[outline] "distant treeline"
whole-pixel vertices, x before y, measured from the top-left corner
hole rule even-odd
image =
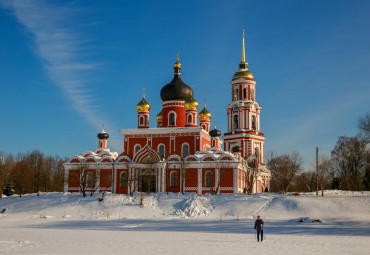
[[[57,191],[63,191],[64,179],[64,172],[63,163],[66,161],[58,156],[47,156],[37,150],[27,153],[19,153],[16,155],[8,154],[4,152],[0,152],[0,192],[0,199],[4,193],[9,195],[13,193],[20,195],[28,193],[33,193]]]
[[[272,153],[267,157],[267,165],[270,170],[272,175],[271,184],[271,191],[286,193],[287,192],[309,192],[316,191],[317,186],[319,190],[330,189],[336,189],[357,191],[362,190],[370,190],[370,113],[366,113],[364,116],[360,117],[358,122],[359,132],[356,136],[350,137],[344,136],[340,136],[331,152],[331,155],[326,155],[318,158],[318,167],[316,172],[316,164],[305,171],[301,168],[303,160],[298,152],[290,154],[277,155]]]

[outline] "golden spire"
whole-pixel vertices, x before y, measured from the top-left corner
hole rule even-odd
[[[242,57],[241,62],[245,63],[245,50],[244,35],[245,29],[241,30],[243,31],[242,46]]]
[[[245,45],[244,34],[245,30],[243,28],[242,32],[243,30],[242,43],[242,51],[241,62],[239,63],[239,67],[240,69],[244,69],[248,70],[247,66],[248,64],[247,62],[246,64],[245,57]]]
[[[143,88],[143,97],[145,100],[145,88]]]

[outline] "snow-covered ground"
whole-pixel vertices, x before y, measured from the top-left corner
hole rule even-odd
[[[370,254],[370,192],[357,192],[329,191],[322,197],[317,197],[313,194],[303,194],[299,196],[272,194],[257,194],[249,196],[244,194],[213,195],[199,196],[192,194],[171,194],[160,193],[144,196],[143,200],[139,194],[133,197],[108,194],[102,202],[98,201],[99,194],[84,198],[79,194],[49,193],[38,196],[33,194],[20,197],[13,196],[0,199],[0,254],[177,254],[251,254],[255,252],[259,254],[311,254]],[[260,214],[265,222],[266,242],[257,244],[253,227],[256,214]],[[322,222],[312,222],[313,219]],[[139,206],[142,199],[143,205]]]

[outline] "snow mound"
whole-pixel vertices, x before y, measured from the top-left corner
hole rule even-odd
[[[201,197],[195,196],[188,199],[182,201],[174,205],[174,206],[177,210],[175,211],[175,215],[185,218],[192,217],[196,217],[205,216],[209,215],[212,211],[213,209],[211,205],[210,204],[210,199],[207,197]]]
[[[324,222],[324,220],[319,218],[302,217],[300,218],[294,219],[289,221],[289,222],[294,223],[320,223]]]

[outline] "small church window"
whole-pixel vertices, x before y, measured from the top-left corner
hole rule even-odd
[[[183,144],[182,147],[182,157],[184,158],[188,156],[189,154],[189,145],[187,144]]]
[[[90,188],[93,188],[94,186],[94,176],[93,172],[88,172],[87,175],[86,186]]]
[[[174,126],[175,124],[175,114],[174,113],[170,113],[169,118],[169,126]]]
[[[245,87],[243,90],[243,98],[244,100],[247,99],[247,90]]]
[[[192,124],[193,121],[192,114],[188,114],[188,119],[187,120],[188,124]]]
[[[177,185],[177,173],[176,171],[172,171],[170,175],[170,186],[172,187],[176,187]]]
[[[252,87],[250,91],[251,95],[251,100],[254,101],[255,101],[255,93],[253,88]]]
[[[235,96],[234,94],[235,101],[237,101],[239,97],[239,89],[235,89]]]
[[[252,130],[256,130],[256,118],[254,114],[252,117]]]
[[[165,157],[165,146],[164,145],[160,145],[158,149],[158,152],[162,159],[163,158]]]
[[[134,151],[135,151],[135,155],[139,150],[140,152],[141,146],[140,145],[136,145]]]
[[[211,171],[207,171],[205,175],[205,186],[208,187],[213,187],[213,173]]]
[[[128,179],[127,176],[127,172],[121,172],[120,177],[120,187],[127,187],[127,183]]]
[[[238,129],[238,115],[234,115],[234,129]]]

